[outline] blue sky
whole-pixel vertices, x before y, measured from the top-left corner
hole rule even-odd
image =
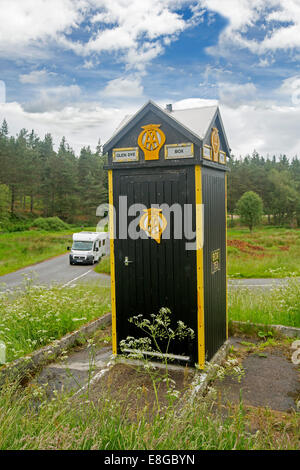
[[[265,155],[286,153],[291,157],[300,152],[299,118],[300,112],[300,0],[97,0],[0,0],[1,23],[0,40],[0,119],[6,118],[13,135],[21,128],[34,129],[42,137],[47,132],[51,132],[57,145],[64,134],[77,153],[84,144],[95,148],[99,138],[105,143],[125,114],[134,112],[150,98],[162,106],[170,102],[176,108],[195,107],[218,102],[233,153],[238,156],[250,153],[255,149]],[[6,86],[6,101],[3,91]]]

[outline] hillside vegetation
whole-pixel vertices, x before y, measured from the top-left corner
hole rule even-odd
[[[26,223],[27,219],[33,219],[38,216],[45,217],[60,217],[64,222],[73,223],[89,222],[94,224],[96,220],[96,209],[103,202],[107,202],[107,174],[103,167],[105,161],[100,143],[94,153],[89,147],[83,147],[78,157],[63,137],[57,152],[55,151],[52,137],[49,133],[42,138],[38,137],[33,130],[29,132],[25,129],[20,130],[16,137],[10,136],[7,122],[4,120],[0,129],[0,225],[11,224],[17,221]]]

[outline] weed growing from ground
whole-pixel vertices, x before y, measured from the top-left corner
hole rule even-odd
[[[157,314],[150,314],[151,320],[139,315],[130,318],[129,322],[133,324],[143,332],[147,336],[139,338],[128,337],[120,342],[121,351],[130,358],[142,360],[144,369],[148,371],[151,377],[152,382],[156,399],[157,408],[160,409],[157,386],[160,381],[166,382],[167,392],[167,396],[171,405],[178,397],[178,393],[175,388],[175,382],[169,377],[168,364],[172,360],[169,352],[171,344],[176,341],[181,341],[186,338],[193,339],[195,335],[193,330],[185,325],[182,321],[177,321],[176,326],[171,328],[172,321],[170,309],[162,307]],[[150,362],[149,357],[157,357],[164,365],[164,374],[157,374],[156,366]]]

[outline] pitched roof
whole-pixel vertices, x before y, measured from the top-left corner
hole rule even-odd
[[[133,115],[126,115],[117,128],[110,139],[105,145],[106,148],[114,138],[142,112],[149,104],[153,106],[170,119],[174,120],[178,124],[192,134],[198,139],[203,140],[205,137],[215,116],[218,111],[218,106],[207,106],[195,108],[168,111],[158,106],[157,104],[150,100],[140,109]],[[227,143],[226,137],[225,135],[226,145]]]
[[[172,110],[171,112],[167,112],[170,116],[178,121],[182,125],[192,132],[198,137],[203,140],[214,117],[217,111],[218,106],[206,106],[208,107],[203,107],[187,109],[177,110]]]

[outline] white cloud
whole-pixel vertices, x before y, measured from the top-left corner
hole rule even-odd
[[[79,54],[83,54],[86,55],[92,52],[116,51],[117,50],[129,49],[130,47],[134,47],[135,42],[134,39],[134,35],[130,33],[131,32],[126,29],[119,26],[114,28],[100,31],[96,38],[91,39],[86,45],[82,46],[78,50]]]
[[[300,75],[295,75],[283,80],[282,84],[280,87],[277,91],[278,95],[282,95],[286,102],[296,105],[300,105]]]
[[[200,0],[201,9],[204,7],[225,17],[229,22],[224,30],[219,37],[218,46],[207,49],[214,54],[217,52],[223,55],[230,55],[232,45],[242,48],[248,48],[252,53],[263,54],[269,51],[286,50],[300,47],[300,5],[299,0],[225,0]],[[251,32],[252,28],[260,28],[261,33],[265,29],[265,34],[259,40],[255,34],[252,40],[247,33]]]
[[[278,156],[285,153],[288,157],[292,157],[297,154],[300,155],[300,135],[298,131],[300,116],[300,106],[277,105],[251,104],[241,104],[234,107],[219,103],[215,100],[204,100],[197,98],[191,98],[173,103],[173,109],[182,109],[219,104],[223,122],[232,152],[236,157],[243,156],[250,153],[255,149],[263,155]]]
[[[205,9],[210,11],[209,22],[213,13],[217,13],[228,19],[228,24],[220,35],[218,45],[207,49],[212,53],[230,55],[233,46],[244,48],[261,55],[281,49],[300,48],[300,0],[199,0],[197,5],[183,0],[52,0],[0,0],[1,21],[0,38],[0,55],[11,58],[18,57],[29,59],[37,55],[50,55],[50,46],[54,45],[71,50],[78,55],[87,57],[104,53],[121,53],[120,58],[129,67],[144,68],[186,29],[202,22]],[[75,40],[68,34],[84,25],[87,38]],[[182,6],[191,8],[192,18],[186,19],[178,12]],[[258,27],[261,31],[265,30],[264,35],[258,39],[258,34],[248,35]],[[87,60],[84,66],[91,67],[91,61]],[[258,65],[264,67],[266,59]]]
[[[250,102],[257,99],[257,89],[253,83],[238,84],[227,82],[219,82],[219,96],[222,103],[227,105],[231,107],[237,107],[241,104]]]
[[[195,98],[186,99],[173,103],[173,109],[182,109],[192,107],[207,106],[219,104],[229,143],[235,156],[250,154],[255,149],[264,156],[285,154],[290,158],[296,155],[300,156],[300,135],[299,131],[300,113],[300,73],[283,80],[281,85],[276,91],[279,104],[258,99],[256,87],[253,83],[235,84],[227,82],[219,84],[220,101]]]
[[[35,70],[27,74],[21,74],[19,77],[19,81],[24,84],[38,84],[46,82],[52,76],[56,75],[56,74],[52,72],[48,72],[44,69],[42,70]]]
[[[73,85],[69,86],[61,86],[42,88],[38,90],[37,94],[37,98],[30,102],[25,104],[24,107],[26,110],[32,113],[39,113],[47,111],[63,109],[66,105],[75,102],[79,100],[81,93],[81,88],[77,85]]]
[[[90,69],[94,68],[95,65],[93,61],[91,60],[85,60],[83,66],[82,64],[82,68],[89,70]]]
[[[154,39],[163,35],[171,35],[184,30],[186,26],[185,21],[173,10],[183,2],[175,2],[172,0],[143,0],[142,2],[139,0],[111,0],[108,2],[105,0],[98,0],[93,3],[105,10],[95,15],[92,20],[92,23],[117,24],[119,29],[135,40],[143,34],[149,39]],[[88,47],[93,46],[93,40],[89,43]],[[97,39],[103,35],[100,30]]]
[[[300,118],[300,107],[286,106],[268,106],[242,105],[234,109],[224,106],[221,109],[224,124],[227,131],[229,143],[235,156],[250,154],[255,149],[263,155],[276,155],[285,154],[292,158],[296,154],[300,155],[300,136],[298,130],[298,125]]]
[[[209,10],[216,12],[230,21],[228,28],[238,31],[239,30],[245,30],[245,26],[253,26],[255,22],[259,17],[259,13],[265,4],[269,2],[269,0],[226,0],[226,3],[222,0],[200,0],[200,4],[201,8],[205,7]]]
[[[6,101],[6,86],[4,81],[0,80],[0,103],[5,103]]]
[[[103,92],[104,95],[108,97],[117,97],[122,98],[139,97],[143,95],[143,88],[138,78],[136,79],[119,78],[110,81],[107,85]]]
[[[300,5],[299,0],[282,0],[277,2],[278,6],[278,9],[269,13],[267,17],[267,21],[270,22],[274,21],[280,23],[286,23],[285,25],[273,29],[271,33],[265,38],[261,45],[261,50],[270,50],[296,48],[300,47]]]
[[[90,0],[90,4],[95,8],[94,13],[90,20],[96,29],[87,42],[73,42],[62,35],[59,39],[60,44],[72,50],[78,55],[87,56],[91,54],[100,54],[104,52],[113,53],[117,52],[121,53],[121,60],[126,63],[127,68],[134,68],[142,72],[153,59],[163,52],[165,46],[170,45],[182,31],[192,24],[184,20],[174,9],[180,5],[186,3],[185,0],[144,0],[133,0],[129,1],[121,0]]]
[[[10,58],[19,57],[23,59],[50,54],[50,46],[57,46],[63,49],[68,49],[79,55],[87,57],[93,54],[99,55],[105,52],[113,53],[117,52],[121,53],[121,57],[131,68],[137,64],[140,69],[143,61],[144,67],[163,50],[163,45],[167,45],[174,41],[181,32],[191,24],[183,19],[175,10],[186,2],[186,0],[129,0],[61,0],[0,0],[1,21],[0,40],[0,55]],[[68,34],[82,26],[85,21],[85,31],[89,36],[84,39],[75,40]],[[91,61],[86,61],[84,67],[91,67]]]
[[[147,42],[140,46],[134,47],[128,50],[126,55],[127,69],[137,69],[141,74],[144,73],[145,67],[148,64],[159,55],[163,53],[164,49],[160,43],[149,43]]]
[[[275,61],[273,57],[261,57],[260,56],[259,61],[257,64],[258,67],[262,67],[263,68],[271,66],[274,62]]]
[[[89,145],[93,148],[95,148],[100,137],[103,143],[111,136],[112,131],[116,128],[120,118],[120,109],[110,107],[104,108],[95,103],[84,103],[80,105],[67,106],[63,109],[44,112],[34,113],[26,111],[19,103],[13,102],[3,104],[0,103],[0,122],[5,117],[8,122],[10,134],[15,135],[21,128],[34,129],[42,139],[45,134],[50,132],[53,136],[57,148],[62,137],[65,136],[69,144],[78,154],[83,146]]]
[[[85,1],[77,0],[51,0],[51,3],[47,0],[0,0],[1,21],[0,36],[0,55],[7,57],[14,57],[18,56],[23,58],[32,56],[33,49],[40,52],[50,41],[57,41],[59,35],[68,32],[72,28],[76,28],[82,20],[83,9],[87,6]]]

